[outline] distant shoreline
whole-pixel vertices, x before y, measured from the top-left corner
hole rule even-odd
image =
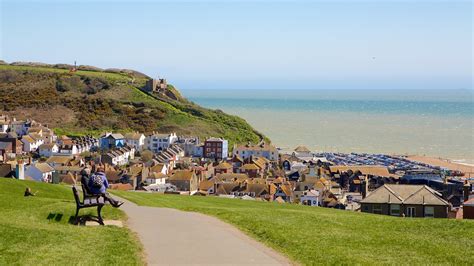
[[[365,90],[361,89],[347,90],[265,90],[261,89],[251,90],[245,88],[241,90],[184,90],[185,97],[206,107],[219,109],[247,120],[252,126],[272,140],[273,144],[286,150],[290,150],[299,145],[306,145],[311,151],[371,153],[398,154],[405,156],[416,155],[437,158],[450,158],[450,163],[474,164],[474,145],[471,134],[474,120],[474,105],[472,99],[472,90]]]
[[[411,156],[407,156],[407,159],[414,161],[416,161],[429,164],[431,165],[443,167],[447,168],[451,170],[457,170],[465,173],[467,178],[468,177],[474,177],[474,164],[453,162],[453,161],[449,159],[432,157],[427,156],[413,155],[409,155]]]

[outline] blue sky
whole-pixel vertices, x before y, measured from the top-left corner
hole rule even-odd
[[[208,88],[212,89],[243,88],[313,88],[336,89],[340,88],[391,89],[449,89],[472,88],[472,17],[473,5],[471,1],[338,1],[97,1],[23,1],[1,0],[1,41],[0,58],[7,61],[37,61],[51,63],[73,63],[93,65],[105,68],[115,67],[136,69],[154,77],[163,76],[182,89]]]

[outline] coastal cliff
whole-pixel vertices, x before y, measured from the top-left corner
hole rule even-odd
[[[150,132],[154,131],[165,132],[175,132],[182,135],[194,135],[203,138],[211,136],[222,137],[228,139],[230,143],[256,142],[265,137],[254,129],[242,118],[226,114],[221,111],[204,108],[185,99],[174,86],[168,85],[164,94],[143,93],[142,89],[149,77],[137,71],[122,69],[102,69],[90,66],[80,66],[76,68],[70,65],[62,64],[51,65],[40,63],[19,62],[10,64],[1,61],[0,66],[0,93],[2,100],[0,104],[1,112],[6,113],[19,119],[30,118],[46,124],[60,134],[75,135],[81,135],[90,134],[97,135],[104,131],[109,130],[126,132],[131,131]]]

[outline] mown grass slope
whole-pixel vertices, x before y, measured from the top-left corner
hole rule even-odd
[[[293,260],[306,265],[317,264],[344,264],[348,265],[359,264],[439,264],[470,265],[474,256],[474,221],[439,219],[417,219],[401,218],[298,205],[246,201],[235,199],[225,199],[214,197],[203,197],[168,195],[131,192],[113,192],[140,205],[174,208],[186,211],[194,211],[214,216],[237,227],[251,236],[263,242],[286,255]]]
[[[141,252],[141,246],[133,234],[127,229],[113,226],[95,227],[76,226],[69,223],[69,218],[75,214],[75,204],[70,187],[29,181],[21,181],[13,179],[0,178],[0,265],[69,265],[73,264],[90,265],[139,265],[143,264]],[[124,219],[124,213],[107,205],[103,210],[104,219]],[[24,197],[23,193],[26,187],[32,188],[33,192],[38,191],[37,195],[33,197]],[[89,209],[81,210],[81,214],[89,214],[96,215],[95,209]]]
[[[132,131],[149,132],[155,131],[168,132],[174,131],[182,135],[194,135],[202,137],[214,136],[227,138],[232,143],[257,142],[263,136],[252,128],[246,121],[236,116],[229,115],[217,110],[212,110],[201,107],[188,101],[180,96],[178,91],[170,84],[169,91],[172,95],[178,96],[176,100],[166,97],[162,98],[149,95],[140,90],[145,84],[146,78],[142,76],[135,76],[131,74],[81,70],[73,73],[66,69],[39,66],[0,65],[0,93],[2,97],[0,104],[0,110],[21,118],[32,118],[55,128],[58,133],[71,135],[98,134],[106,130],[112,130],[122,132]]]

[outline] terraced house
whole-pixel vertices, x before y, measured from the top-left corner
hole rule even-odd
[[[279,154],[277,149],[275,146],[266,143],[262,140],[261,142],[256,145],[253,145],[249,143],[245,145],[235,145],[233,151],[233,155],[239,156],[239,157],[243,159],[247,159],[251,157],[263,157],[271,161],[276,162],[277,162],[279,158]]]
[[[123,165],[128,164],[131,159],[134,159],[135,149],[132,147],[125,146],[125,147],[118,148],[113,150],[111,150],[101,156],[101,160],[103,163],[107,163],[114,166],[119,166]]]
[[[228,155],[228,141],[224,139],[220,138],[216,138],[212,137],[214,138],[209,138],[205,141],[203,149],[203,157],[206,158],[218,160],[227,159]]]
[[[165,134],[161,134],[154,132],[154,133],[146,137],[145,141],[145,145],[147,149],[155,153],[158,153],[166,149],[176,142],[178,139],[176,133]]]
[[[145,144],[145,140],[146,138],[144,134],[136,132],[132,133],[129,133],[125,134],[125,141],[126,145],[130,146],[135,148],[135,150],[139,151],[143,150]]]

